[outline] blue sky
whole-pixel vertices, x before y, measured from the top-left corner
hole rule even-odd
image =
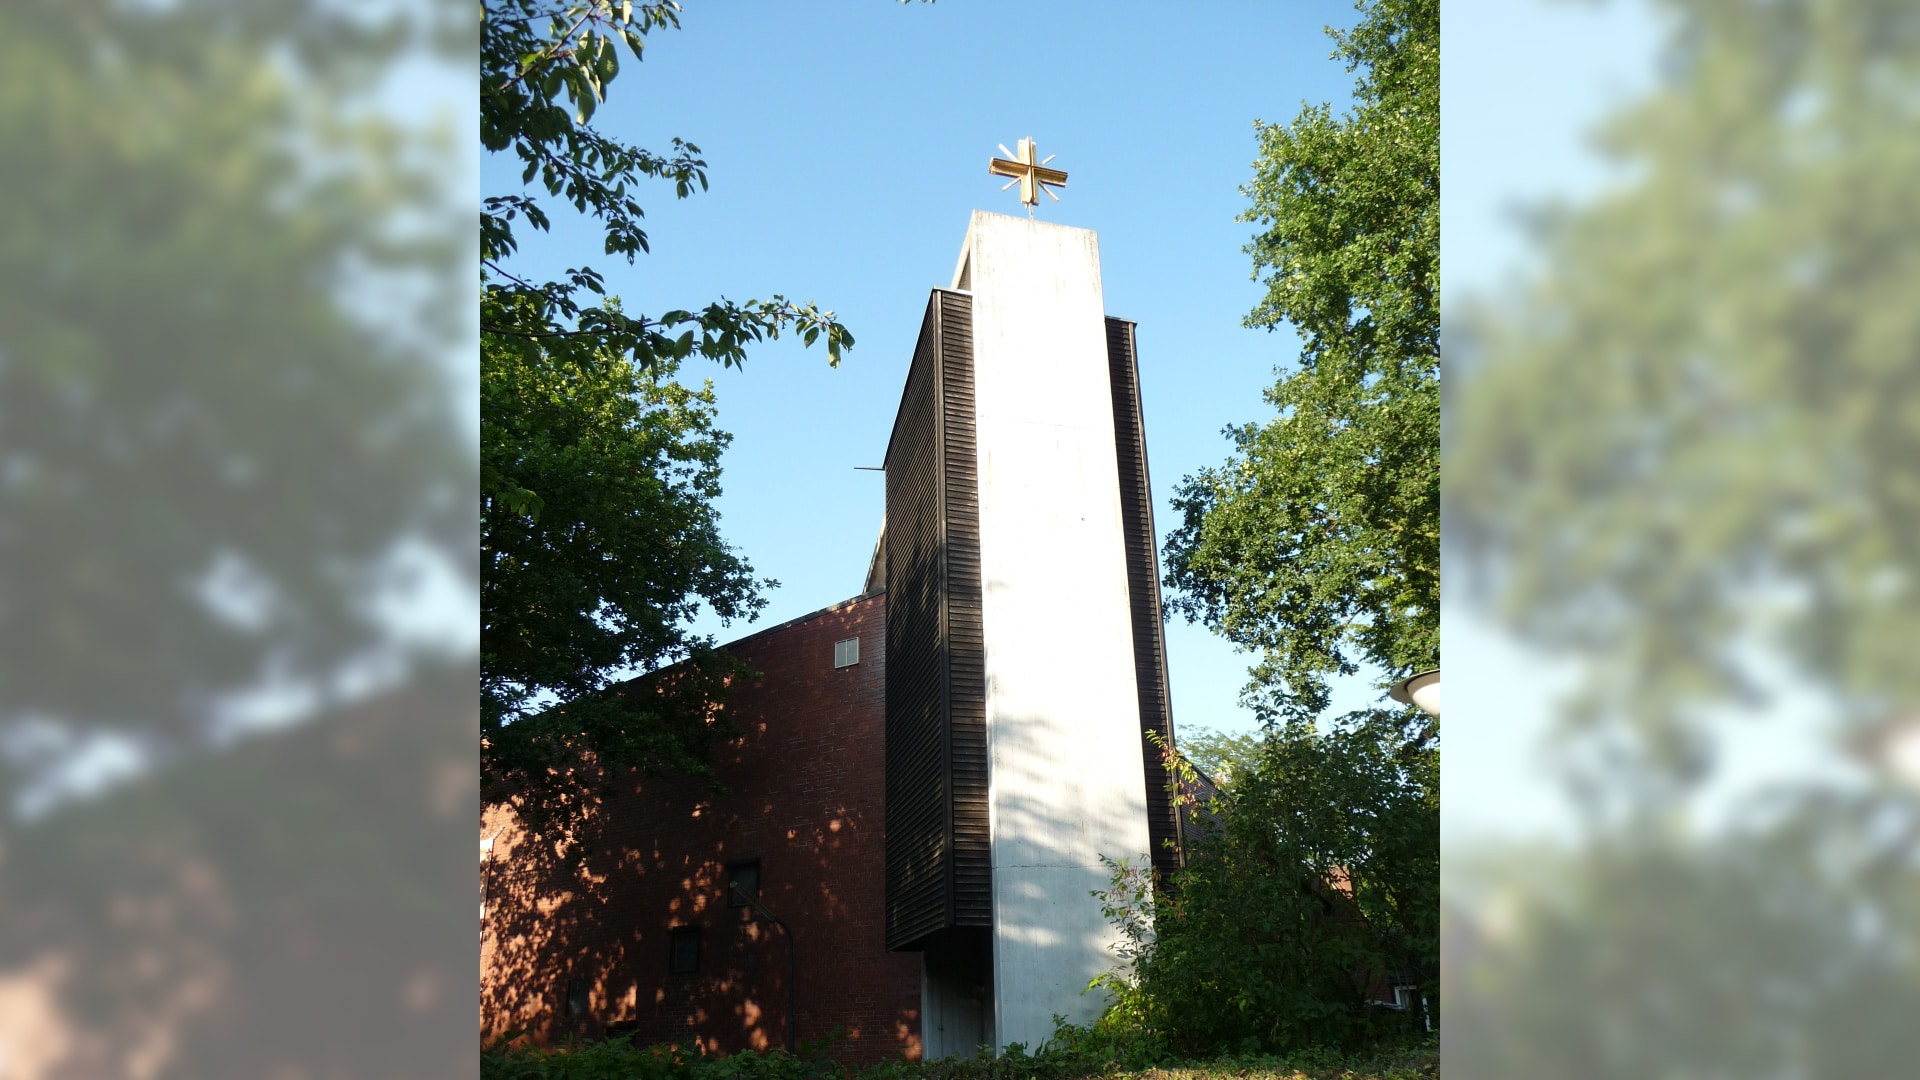
[[[1042,202],[1042,217],[1099,232],[1108,314],[1138,321],[1149,453],[1162,540],[1173,523],[1168,500],[1178,479],[1225,458],[1224,426],[1270,417],[1259,393],[1298,350],[1292,335],[1243,329],[1239,322],[1262,294],[1243,249],[1254,227],[1237,221],[1256,151],[1253,120],[1289,121],[1306,101],[1347,105],[1353,84],[1322,28],[1354,23],[1351,3],[1020,5],[980,0],[721,5],[688,0],[681,31],[655,34],[643,65],[628,64],[597,120],[618,137],[659,149],[677,135],[699,144],[711,165],[712,191],[677,204],[666,190],[647,202],[654,252],[629,269],[607,262],[592,231],[563,218],[550,238],[527,238],[521,266],[546,273],[591,257],[634,311],[781,294],[835,308],[860,339],[839,371],[788,341],[757,348],[744,373],[689,367],[717,381],[722,425],[736,437],[726,461],[725,532],[763,574],[782,581],[758,626],[793,617],[855,594],[862,582],[883,505],[881,475],[853,468],[879,464],[929,287],[946,284],[971,210],[1021,211],[985,169],[997,145],[1030,136],[1071,175],[1061,203]],[[1582,199],[1609,179],[1585,140],[1593,123],[1650,85],[1660,28],[1644,4],[1521,0],[1447,0],[1443,16],[1443,303],[1494,296],[1531,255],[1516,212],[1550,198]],[[1450,602],[1443,613],[1450,723],[1444,777],[1446,843],[1564,834],[1571,821],[1539,748],[1569,668],[1513,639],[1482,612]],[[1176,724],[1234,731],[1253,727],[1236,701],[1248,659],[1202,629],[1176,620],[1167,628]],[[509,190],[518,171],[482,160],[485,191]],[[1337,710],[1365,705],[1373,691],[1359,679],[1338,688]],[[747,631],[706,625],[723,639]]]
[[[552,236],[524,238],[519,270],[549,274],[584,261],[601,267],[630,312],[781,294],[834,309],[858,338],[839,370],[788,340],[756,348],[743,372],[693,363],[682,374],[715,379],[722,427],[735,437],[724,464],[723,531],[762,574],[781,581],[757,626],[800,615],[860,592],[883,506],[882,474],[854,469],[880,463],[929,288],[948,284],[971,210],[1022,211],[985,168],[996,147],[1029,136],[1071,176],[1058,204],[1042,200],[1042,218],[1098,231],[1108,314],[1137,321],[1144,408],[1159,532],[1174,525],[1168,500],[1179,478],[1225,459],[1224,426],[1268,418],[1260,393],[1298,350],[1293,336],[1240,327],[1261,294],[1243,250],[1254,227],[1237,221],[1256,151],[1254,120],[1289,121],[1305,102],[1349,102],[1354,77],[1333,59],[1325,25],[1349,26],[1358,16],[1350,3],[1218,4],[1019,4],[983,1],[723,4],[686,0],[682,29],[652,35],[643,64],[627,63],[594,121],[611,135],[656,150],[677,136],[698,144],[710,165],[711,191],[676,204],[668,187],[646,200],[652,251],[630,268],[603,256],[591,227],[557,215]],[[1236,701],[1249,659],[1202,629],[1175,620],[1168,629],[1175,722],[1242,731],[1253,723]],[[507,160],[484,160],[483,191],[515,188],[519,171]],[[1357,683],[1335,705],[1356,708],[1372,694]],[[707,627],[724,639],[750,629]]]

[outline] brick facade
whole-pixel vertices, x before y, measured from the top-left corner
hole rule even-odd
[[[726,711],[744,734],[715,755],[719,796],[703,782],[659,778],[636,782],[608,801],[593,849],[564,866],[525,840],[504,806],[486,809],[482,837],[495,836],[483,857],[482,1038],[521,1028],[538,1042],[626,1031],[639,1043],[672,1043],[717,1052],[784,1047],[787,1006],[787,943],[777,928],[725,902],[729,866],[757,860],[761,900],[794,929],[797,949],[798,1038],[806,1042],[846,1029],[837,1057],[856,1064],[920,1052],[920,957],[884,950],[884,594],[873,593],[743,639],[728,647],[763,678],[734,692]],[[669,973],[673,930],[698,932],[698,972]],[[858,638],[859,663],[835,668],[835,642]]]

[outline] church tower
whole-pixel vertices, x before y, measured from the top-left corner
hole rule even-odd
[[[1045,1041],[1057,1013],[1084,1024],[1103,1006],[1087,982],[1113,966],[1115,935],[1093,894],[1109,882],[1102,857],[1172,869],[1177,826],[1160,757],[1145,733],[1171,740],[1157,569],[1132,324],[1105,316],[1095,233],[1028,219],[974,212],[951,288],[933,290],[887,452],[886,536],[875,569],[886,590],[886,923],[888,948],[923,954],[922,1034],[927,1057]]]

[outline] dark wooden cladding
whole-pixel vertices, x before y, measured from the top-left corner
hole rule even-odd
[[[953,792],[952,835],[952,926],[986,927],[991,925],[991,878],[982,583],[971,295],[941,290],[938,294],[942,361],[947,575],[947,638],[949,643],[950,771]]]
[[[1145,788],[1152,862],[1159,875],[1169,874],[1180,865],[1178,814],[1167,789],[1168,773],[1160,751],[1146,734],[1155,731],[1170,749],[1173,742],[1156,545],[1135,348],[1134,323],[1108,318],[1106,326],[1121,504],[1125,540],[1135,668],[1142,733]]]
[[[911,949],[942,928],[991,925],[984,669],[970,300],[966,294],[936,289],[928,306],[887,455],[886,585],[887,589],[886,783],[887,943],[889,949]]]
[[[945,926],[948,792],[944,745],[947,675],[942,627],[945,589],[944,525],[941,515],[940,432],[936,310],[930,305],[907,381],[886,461],[887,568],[887,649],[885,781],[887,945],[893,949]]]

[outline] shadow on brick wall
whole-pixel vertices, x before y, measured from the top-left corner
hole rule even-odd
[[[799,1040],[816,1041],[844,1028],[836,1057],[858,1062],[919,1053],[919,957],[884,951],[884,596],[874,594],[763,632],[729,646],[760,678],[734,692],[725,709],[742,735],[716,750],[714,780],[635,776],[597,807],[569,846],[528,836],[507,806],[488,807],[482,821],[483,906],[481,1036],[485,1043],[517,1029],[539,1044],[628,1033],[639,1043],[670,1043],[720,1053],[785,1046],[788,996],[786,939],[774,926],[725,901],[731,868],[751,869],[763,903],[793,928],[796,941]],[[692,971],[673,971],[675,931],[699,939]],[[835,642],[859,638],[860,662],[835,668]]]

